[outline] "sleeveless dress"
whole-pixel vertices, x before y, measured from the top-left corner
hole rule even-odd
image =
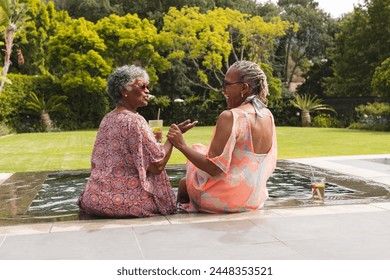
[[[165,170],[158,175],[150,174],[147,170],[150,164],[162,160],[165,154],[163,147],[156,141],[152,131],[146,121],[141,115],[128,111],[110,112],[102,119],[96,138],[91,160],[92,169],[89,181],[79,197],[78,204],[81,210],[86,214],[113,218],[136,217],[147,217],[159,214],[166,215],[176,213],[176,199]]]
[[[267,154],[255,154],[253,150],[252,139],[249,118],[249,114],[241,109],[236,108],[231,110],[233,117],[233,125],[231,134],[221,155],[211,158],[208,155],[208,148],[200,144],[191,146],[198,151],[206,154],[207,158],[220,168],[223,172],[216,176],[212,176],[196,167],[189,161],[187,161],[186,168],[187,173],[186,177],[187,191],[190,198],[190,203],[180,205],[180,209],[190,212],[222,213],[251,211],[261,208],[265,200],[268,199],[268,192],[266,187],[266,183],[269,177],[273,172],[276,166],[277,156],[276,132],[272,113],[266,108],[261,108],[261,113],[262,117],[269,117],[272,122],[273,131],[272,142],[272,146]]]

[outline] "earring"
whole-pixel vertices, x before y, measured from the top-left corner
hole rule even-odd
[[[124,96],[127,97],[127,94]]]
[[[242,92],[241,96],[243,99],[244,94]]]

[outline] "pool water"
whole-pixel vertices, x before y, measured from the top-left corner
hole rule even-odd
[[[14,205],[14,211],[9,210],[10,206],[2,206],[0,201],[0,225],[20,223],[68,220],[74,220],[78,218],[78,207],[76,203],[78,196],[85,186],[89,176],[89,171],[85,170],[76,171],[42,172],[15,175],[10,178],[16,177],[14,185],[9,180],[6,201],[10,201],[9,205]],[[310,179],[312,170],[306,165],[279,160],[275,171],[268,181],[267,186],[270,198],[265,203],[264,208],[274,208],[308,206],[319,205],[312,198]],[[316,176],[326,178],[325,199],[323,205],[362,203],[388,201],[390,197],[390,191],[386,185],[365,181],[361,179],[325,170],[314,170]],[[172,185],[176,189],[180,179],[185,176],[185,166],[181,165],[167,166],[167,172]],[[10,198],[9,193],[16,194]],[[26,178],[27,182],[23,182],[23,178]]]
[[[28,212],[31,214],[37,213],[64,213],[78,210],[76,203],[78,196],[87,183],[89,173],[85,171],[70,171],[49,174],[43,184],[41,189],[36,197],[32,202]],[[310,179],[311,173],[302,174],[288,168],[279,165],[267,183],[270,199],[266,201],[265,207],[305,206],[314,205],[318,203],[312,199],[312,193]],[[339,204],[341,200],[356,199],[360,198],[365,195],[363,190],[355,189],[343,185],[339,185],[335,182],[329,181],[326,183],[325,196],[326,204]],[[185,172],[184,165],[177,165],[167,167],[167,172],[170,180],[173,187],[176,188],[180,179],[185,176]],[[318,176],[325,177],[324,174],[317,172]]]

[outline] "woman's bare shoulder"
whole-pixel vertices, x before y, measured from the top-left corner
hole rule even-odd
[[[219,116],[217,120],[216,127],[217,130],[223,130],[230,126],[231,129],[233,122],[233,116],[231,111],[229,110],[224,110]]]

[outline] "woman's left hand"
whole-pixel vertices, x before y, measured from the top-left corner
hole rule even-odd
[[[178,124],[177,126],[183,134],[198,124],[198,121],[191,122],[191,121],[192,120],[188,119],[184,121],[183,122]]]

